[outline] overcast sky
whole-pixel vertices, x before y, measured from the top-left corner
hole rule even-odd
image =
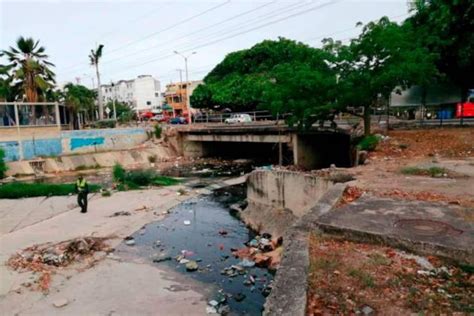
[[[12,45],[19,36],[27,36],[40,40],[55,65],[58,83],[80,80],[83,85],[91,86],[91,77],[96,75],[88,63],[88,53],[98,44],[105,44],[101,69],[102,83],[132,78],[142,74],[149,74],[159,79],[163,86],[171,81],[179,80],[178,68],[184,68],[184,59],[172,53],[175,49],[187,55],[195,51],[195,55],[189,57],[189,75],[192,80],[201,79],[230,52],[247,48],[265,39],[275,39],[280,36],[304,42],[316,47],[320,46],[321,39],[328,36],[346,41],[361,31],[354,26],[358,22],[367,22],[387,15],[398,21],[405,19],[408,11],[406,0],[384,0],[370,1],[348,0],[325,0],[303,1],[290,0],[262,1],[227,0],[211,1],[206,0],[170,1],[60,1],[10,1],[0,0],[0,48],[5,49]]]

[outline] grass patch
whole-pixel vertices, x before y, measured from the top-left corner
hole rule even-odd
[[[8,169],[4,160],[5,156],[5,153],[3,149],[1,147],[0,150],[0,179],[4,178],[6,174],[7,169]]]
[[[357,145],[360,150],[370,151],[374,151],[376,148],[380,140],[378,136],[374,135],[369,135],[364,137],[363,137],[361,141]]]
[[[90,166],[86,165],[80,165],[75,168],[75,171],[79,171],[93,169],[99,169],[102,167],[98,164]]]
[[[157,139],[161,138],[162,132],[162,127],[159,125],[155,125],[154,130],[154,135]]]
[[[48,196],[63,196],[71,194],[75,194],[75,185],[71,183],[69,184],[58,184],[36,183],[30,183],[15,182],[4,184],[0,186],[0,199],[16,199],[29,197]],[[89,188],[90,192],[96,192],[100,190],[100,186],[95,184],[89,184]]]
[[[110,197],[112,195],[110,191],[108,190],[104,190],[101,192],[101,196],[106,197]]]
[[[387,266],[391,264],[391,260],[382,255],[378,253],[373,253],[369,255],[370,261],[372,264],[377,265],[383,265]]]
[[[375,282],[373,277],[368,273],[364,271],[357,269],[350,269],[348,273],[348,275],[357,279],[366,287],[372,288],[375,286]]]
[[[113,168],[113,179],[117,184],[117,189],[120,191],[124,191],[129,190],[138,189],[144,186],[166,186],[175,185],[181,182],[176,179],[170,177],[162,176],[158,174],[154,170],[150,169],[144,170],[132,170],[128,171],[123,168],[120,164],[116,164]]]
[[[401,173],[407,175],[429,176],[433,177],[437,177],[444,174],[446,174],[449,172],[445,168],[437,167],[424,168],[416,167],[406,167],[401,169]]]

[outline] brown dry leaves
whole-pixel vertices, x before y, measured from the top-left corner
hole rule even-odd
[[[474,128],[470,127],[464,128],[436,128],[420,130],[392,131],[389,133],[390,139],[380,143],[375,152],[371,154],[371,158],[380,157],[389,157],[410,158],[432,156],[437,155],[454,158],[474,157]]]
[[[312,235],[310,241],[310,269],[307,314],[312,315],[334,314],[345,315],[354,315],[361,312],[367,305],[378,314],[401,315],[415,313],[439,314],[446,313],[451,314],[456,312],[467,313],[474,308],[474,278],[472,273],[465,272],[454,266],[444,264],[441,260],[431,257],[427,258],[435,268],[436,272],[432,272],[425,270],[412,259],[407,259],[393,249],[388,247],[349,242]]]

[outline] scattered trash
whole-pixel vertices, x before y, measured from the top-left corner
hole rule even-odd
[[[217,312],[216,308],[215,308],[211,306],[207,306],[206,309],[206,313],[209,314],[217,314]]]
[[[120,212],[116,212],[109,216],[110,217],[126,216],[130,216],[131,214],[130,212],[126,211],[118,211]]]
[[[184,225],[191,225],[191,221],[188,220],[184,220]]]
[[[186,264],[190,262],[190,260],[186,259],[183,259],[179,260],[179,263],[182,264]]]
[[[247,259],[245,259],[240,262],[239,261],[239,265],[246,268],[250,268],[255,266],[255,262],[252,261]]]
[[[220,303],[215,300],[210,300],[208,304],[213,307],[215,307],[219,305],[219,304]]]
[[[220,231],[219,229],[219,234],[223,236],[227,235],[228,233],[226,230],[222,229]]]
[[[142,206],[137,208],[133,211],[139,211],[148,210],[148,207],[145,205]]]
[[[164,256],[162,257],[157,257],[153,259],[153,262],[158,263],[166,261],[169,261],[173,259],[169,256]]]
[[[238,302],[239,302],[243,301],[246,297],[246,295],[242,293],[237,293],[237,294],[233,296],[234,300]]]
[[[133,237],[131,236],[127,236],[129,237],[125,237],[125,244],[129,246],[134,246],[136,243]]]
[[[365,315],[370,315],[374,313],[375,312],[374,309],[367,305],[366,305],[361,308],[361,312]]]
[[[65,306],[69,304],[69,301],[67,299],[63,298],[62,299],[58,299],[53,302],[53,306],[57,308],[60,308]]]
[[[94,237],[84,237],[82,238],[77,238],[53,244],[49,243],[31,246],[13,255],[7,262],[8,266],[17,271],[32,271],[38,273],[39,277],[36,282],[38,285],[38,289],[44,292],[48,292],[51,281],[51,273],[53,267],[63,267],[67,266],[72,262],[78,262],[88,258],[96,260],[93,256],[95,252],[103,251],[108,253],[113,250],[105,242],[106,238]]]
[[[194,261],[188,261],[190,262],[186,263],[186,270],[189,272],[197,271],[199,267],[199,265]]]

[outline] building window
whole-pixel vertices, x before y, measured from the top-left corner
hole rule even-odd
[[[151,101],[146,101],[146,105],[151,105]]]
[[[155,92],[155,97],[159,97],[159,93],[157,92]]]

